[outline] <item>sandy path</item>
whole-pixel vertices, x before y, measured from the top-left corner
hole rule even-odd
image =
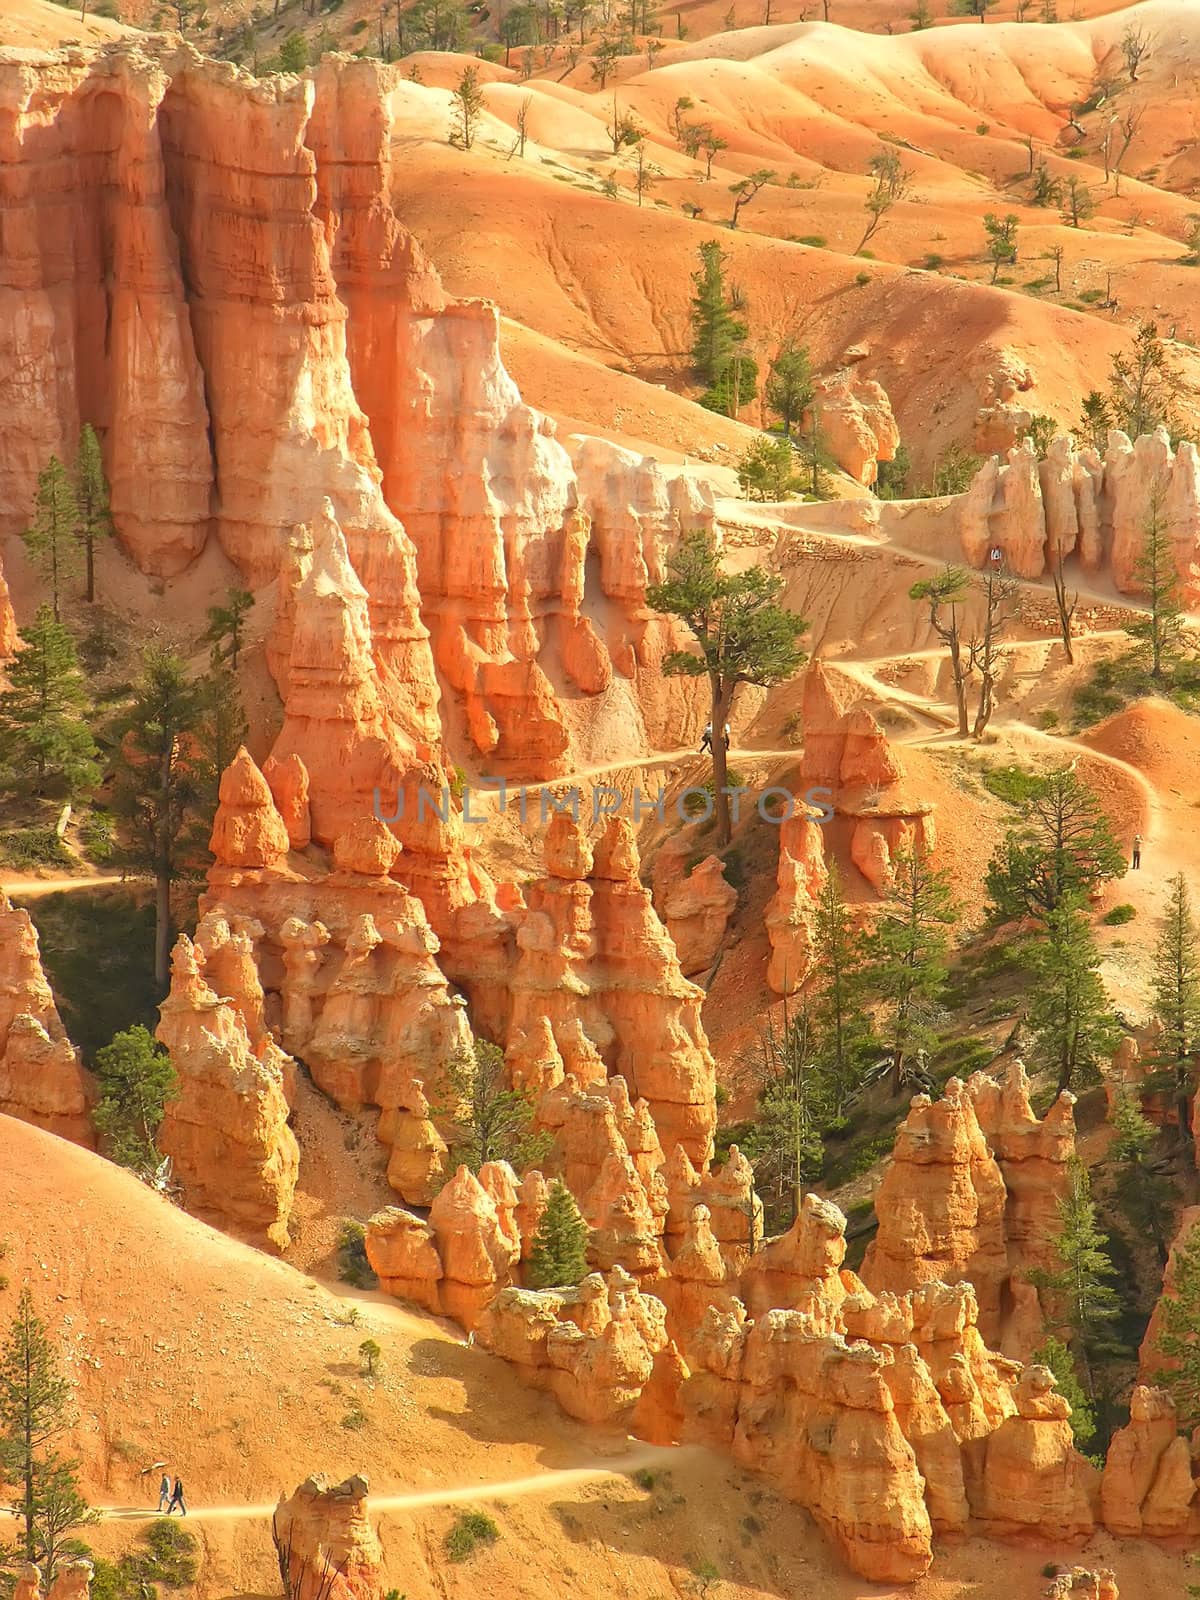
[[[16,877],[0,882],[0,889],[10,897],[17,896],[26,898],[54,893],[118,886],[134,881],[117,874],[89,874],[68,877],[44,878]]]
[[[626,1477],[639,1470],[679,1463],[681,1452],[677,1449],[643,1446],[622,1456],[618,1464],[603,1464],[532,1474],[521,1478],[388,1495],[371,1494],[369,1502],[372,1513],[414,1510],[426,1507],[507,1500],[540,1493],[555,1492],[608,1479]],[[276,1502],[200,1506],[187,1512],[191,1521],[264,1520],[274,1516]],[[157,1519],[159,1512],[151,1507],[97,1507],[102,1519],[128,1521]]]

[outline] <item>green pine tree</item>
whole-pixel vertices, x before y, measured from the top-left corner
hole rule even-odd
[[[1151,1152],[1157,1140],[1157,1131],[1142,1112],[1136,1095],[1127,1089],[1119,1092],[1112,1108],[1111,1119],[1114,1134],[1108,1155],[1117,1165],[1114,1183],[1116,1197],[1137,1238],[1148,1237],[1153,1240],[1161,1262],[1165,1264],[1167,1257],[1167,1236],[1174,1194],[1170,1180],[1154,1166]]]
[[[788,439],[769,438],[765,435],[759,437],[749,448],[738,464],[737,473],[740,486],[749,499],[761,502],[778,502],[786,500],[801,490],[802,484],[797,469],[797,457]]]
[[[1172,1363],[1172,1369],[1155,1375],[1155,1381],[1168,1388],[1176,1403],[1180,1427],[1189,1432],[1200,1423],[1200,1226],[1193,1226],[1187,1238],[1179,1241],[1173,1249],[1169,1275],[1174,1287],[1160,1300],[1160,1329],[1157,1345],[1158,1352]]]
[[[1156,487],[1151,493],[1141,552],[1134,570],[1147,609],[1125,625],[1125,630],[1138,644],[1152,680],[1159,682],[1181,661],[1185,653],[1184,628],[1185,613],[1179,597],[1173,544],[1164,513],[1163,492]]]
[[[52,1582],[66,1533],[93,1519],[76,1485],[78,1462],[63,1458],[50,1448],[51,1442],[71,1425],[71,1389],[46,1325],[36,1313],[30,1288],[23,1287],[7,1340],[0,1351],[0,1475],[17,1490],[13,1512],[21,1527],[18,1558],[41,1565],[46,1583]]]
[[[113,529],[109,503],[109,488],[105,475],[99,442],[91,423],[85,423],[82,428],[73,473],[75,498],[77,507],[76,537],[84,552],[86,577],[85,598],[90,603],[95,601],[95,547],[100,540],[112,535]]]
[[[1030,1357],[1030,1364],[1047,1366],[1054,1375],[1058,1390],[1071,1406],[1070,1422],[1075,1445],[1082,1453],[1095,1436],[1096,1426],[1095,1411],[1079,1381],[1069,1349],[1062,1341],[1050,1334]]]
[[[1028,1276],[1035,1285],[1055,1297],[1054,1307],[1081,1369],[1089,1401],[1094,1405],[1096,1398],[1094,1367],[1099,1358],[1113,1354],[1117,1350],[1111,1327],[1120,1315],[1121,1302],[1112,1280],[1117,1276],[1106,1248],[1108,1241],[1098,1222],[1087,1169],[1077,1157],[1070,1161],[1068,1195],[1058,1203],[1060,1229],[1053,1242],[1062,1266],[1056,1270],[1032,1270]]]
[[[79,514],[74,491],[67,471],[57,457],[52,456],[39,474],[33,519],[22,535],[31,560],[50,586],[54,621],[60,621],[60,601],[65,584],[79,572],[81,548],[75,537]]]
[[[95,743],[84,719],[87,699],[70,632],[54,618],[51,608],[44,604],[21,636],[22,647],[6,669],[9,686],[0,696],[0,768],[6,788],[43,795],[53,788],[69,797],[93,788],[100,776]]]
[[[476,1038],[471,1053],[451,1062],[444,1070],[450,1104],[437,1108],[438,1121],[450,1123],[446,1135],[453,1160],[477,1172],[487,1162],[507,1161],[520,1173],[537,1164],[551,1144],[546,1134],[534,1128],[534,1106],[529,1097],[511,1086],[501,1049],[488,1041]]]
[[[1049,915],[1063,902],[1085,899],[1093,889],[1125,871],[1125,859],[1095,793],[1065,765],[1037,778],[1022,806],[1019,820],[1009,830],[988,866],[987,883],[994,915],[1004,920],[1034,919],[1045,928]]]
[[[863,949],[857,923],[843,896],[837,861],[832,861],[815,910],[813,952],[815,977],[809,996],[821,1059],[829,1072],[834,1115],[843,1116],[861,1086],[865,1052],[871,1036],[869,1022],[862,1006]]]
[[[1200,1054],[1200,939],[1185,876],[1180,872],[1170,882],[1170,896],[1154,952],[1153,1010],[1162,1030],[1154,1048],[1155,1066],[1169,1074],[1183,1141],[1190,1148],[1197,1059]]]
[[[1044,933],[1021,949],[1021,959],[1031,977],[1027,1021],[1033,1040],[1032,1060],[1057,1072],[1059,1090],[1099,1081],[1099,1062],[1112,1054],[1121,1034],[1098,971],[1100,956],[1089,922],[1077,905],[1068,900],[1048,914]]]
[[[763,1073],[750,1149],[754,1160],[756,1184],[771,1203],[781,1229],[788,1227],[798,1214],[807,1184],[820,1176],[824,1157],[823,1134],[835,1117],[836,1091],[828,1066],[821,1061],[817,1036],[809,1009],[804,1006],[795,1016],[785,1018],[782,1033],[777,1033],[769,1017],[767,1029],[762,1037]]]
[[[144,651],[142,670],[122,740],[113,807],[126,821],[125,861],[154,877],[156,886],[155,981],[164,993],[167,985],[172,931],[171,888],[182,874],[194,851],[194,826],[202,793],[202,771],[195,738],[204,714],[203,688],[189,679],[184,661],[175,651],[153,644]]]
[[[893,1093],[914,1077],[919,1057],[935,1042],[934,1024],[948,974],[946,961],[950,945],[950,929],[959,916],[947,881],[925,857],[900,850],[893,860],[893,883],[879,913],[874,929],[865,942],[866,962],[863,974],[864,996],[883,1003],[879,1033],[889,1049]]]
[[[141,1024],[116,1034],[110,1043],[96,1053],[94,1068],[101,1092],[94,1119],[104,1142],[105,1152],[112,1160],[142,1174],[152,1173],[162,1160],[155,1144],[167,1101],[178,1093],[178,1083],[168,1053]]]
[[[207,613],[209,625],[202,639],[212,646],[212,668],[225,667],[236,674],[243,644],[245,619],[254,603],[254,595],[249,591],[235,587],[228,590],[224,605],[210,607]]]
[[[815,383],[811,359],[808,348],[789,338],[770,365],[769,373],[764,390],[764,398],[767,408],[778,416],[783,425],[785,437],[790,438],[792,431],[812,402],[815,394]]]
[[[547,1205],[536,1232],[526,1274],[529,1287],[536,1289],[569,1287],[579,1283],[588,1271],[587,1255],[588,1229],[571,1192],[561,1181],[556,1179],[551,1185]]]
[[[699,246],[701,267],[691,276],[695,291],[692,299],[693,363],[696,373],[707,383],[709,394],[704,399],[711,409],[730,411],[752,397],[756,373],[749,370],[755,365],[743,354],[743,365],[734,395],[729,394],[730,374],[735,356],[747,337],[747,328],[735,315],[725,276],[729,258],[716,240],[709,240]]]
[[[701,528],[684,535],[668,559],[666,580],[647,587],[647,603],[652,609],[679,617],[690,629],[698,650],[672,652],[662,661],[662,671],[669,676],[707,677],[709,683],[717,846],[725,847],[732,837],[724,728],[729,719],[736,687],[743,682],[768,687],[791,677],[806,658],[796,642],[808,626],[802,617],[778,605],[785,583],[759,565],[737,573],[722,572],[721,555],[710,533]]]

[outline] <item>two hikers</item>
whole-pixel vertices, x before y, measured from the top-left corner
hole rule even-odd
[[[711,752],[712,744],[712,725],[711,721],[704,726],[700,748],[700,753]],[[730,743],[730,727],[727,722],[724,726],[724,741],[727,750]]]
[[[170,1477],[164,1473],[160,1483],[159,1513],[169,1515],[177,1508],[182,1516],[187,1516],[182,1479],[176,1478],[173,1485]]]

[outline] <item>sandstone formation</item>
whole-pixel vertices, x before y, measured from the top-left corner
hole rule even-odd
[[[1175,1405],[1165,1390],[1138,1385],[1130,1398],[1130,1423],[1113,1436],[1106,1459],[1101,1486],[1102,1519],[1109,1532],[1124,1536],[1170,1536],[1186,1532],[1196,1491],[1188,1440],[1178,1432]]]
[[[1200,457],[1194,444],[1184,441],[1173,451],[1167,431],[1162,429],[1133,441],[1117,429],[1110,431],[1103,460],[1091,447],[1077,448],[1070,435],[1058,435],[1040,464],[1030,439],[1007,451],[1005,462],[994,456],[984,463],[959,506],[959,537],[964,557],[972,566],[984,567],[993,548],[1002,549],[1007,567],[1017,576],[1036,579],[1061,558],[1077,554],[1085,571],[1109,570],[1120,593],[1137,594],[1142,590],[1137,570],[1150,520],[1155,517],[1171,543],[1181,600],[1192,605],[1200,594],[1200,537],[1197,533],[1197,511],[1200,506]]]
[[[163,1154],[170,1157],[189,1210],[253,1242],[283,1250],[289,1243],[288,1225],[299,1162],[298,1146],[288,1123],[284,1054],[268,1035],[252,1046],[241,1010],[212,991],[203,975],[203,954],[183,935],[173,952],[171,991],[162,1004],[157,1037],[167,1050],[177,1077],[177,1093],[168,1100],[158,1143]]]
[[[674,943],[681,971],[687,977],[698,977],[710,970],[722,946],[729,920],[737,903],[737,891],[725,880],[721,858],[710,855],[668,889],[657,907]]]
[[[892,460],[900,443],[900,433],[886,392],[878,382],[864,378],[849,367],[818,382],[812,408],[816,412],[824,444],[837,465],[858,483],[870,487],[876,483],[879,462]],[[800,423],[801,434],[810,424],[811,412]]]
[[[367,1480],[358,1474],[333,1487],[322,1474],[307,1478],[292,1495],[281,1499],[273,1516],[272,1534],[289,1595],[295,1600],[382,1600],[382,1551],[369,1517]]]
[[[94,1569],[93,1562],[81,1558],[61,1557],[57,1563],[54,1579],[48,1588],[43,1589],[41,1569],[35,1565],[25,1563],[16,1569],[13,1600],[89,1600]]]
[[[981,1479],[982,1491],[979,1515],[991,1531],[1008,1534],[1035,1529],[1047,1538],[1069,1540],[1089,1536],[1095,1524],[1096,1470],[1075,1451],[1069,1422],[1070,1406],[1054,1387],[1054,1378],[1048,1368],[1033,1365],[1024,1371],[1015,1389],[1016,1414],[1003,1422],[986,1440]]]
[[[79,1053],[68,1040],[41,964],[37,932],[27,911],[13,906],[0,890],[0,1111],[91,1149],[97,1147],[90,1114],[96,1098],[95,1084],[80,1062]]]
[[[1079,1567],[1064,1571],[1060,1570],[1042,1592],[1047,1600],[1119,1600],[1119,1591],[1115,1575],[1111,1569],[1102,1568],[1094,1570]]]
[[[814,808],[811,814],[798,798],[792,815],[781,824],[776,893],[765,914],[772,951],[767,980],[777,994],[790,994],[803,984],[811,961],[816,905],[827,878],[823,829],[834,821],[847,830],[851,860],[879,896],[887,893],[893,881],[893,858],[901,851],[923,855],[934,850],[935,834],[931,803],[916,796],[906,784],[901,760],[870,711],[848,705],[848,690],[815,659],[804,674],[802,705],[804,749],[797,789]]]
[[[988,1342],[1025,1359],[1039,1341],[1043,1323],[1028,1271],[1056,1266],[1051,1239],[1069,1179],[1067,1162],[1074,1153],[1073,1095],[1062,1095],[1044,1119],[1037,1119],[1030,1108],[1028,1080],[1021,1062],[1013,1061],[1002,1083],[977,1073],[967,1086],[951,1078],[940,1101],[919,1094],[898,1133],[894,1155],[875,1199],[880,1226],[863,1262],[862,1278],[874,1290],[901,1292],[928,1282],[971,1282],[979,1300],[981,1333]]]
[[[491,1195],[465,1165],[436,1195],[429,1213],[429,1223],[441,1265],[440,1295],[441,1309],[471,1331],[478,1327],[485,1311],[500,1290],[510,1283],[513,1270],[520,1258],[520,1239],[505,1222]]]
[[[1139,1351],[1140,1382],[1153,1384],[1159,1375],[1173,1367],[1173,1359],[1163,1354],[1160,1348],[1160,1336],[1164,1330],[1162,1308],[1164,1302],[1175,1295],[1178,1252],[1185,1246],[1195,1249],[1200,1242],[1200,1206],[1188,1206],[1180,1214],[1178,1227],[1164,1272],[1161,1296],[1152,1314]]]

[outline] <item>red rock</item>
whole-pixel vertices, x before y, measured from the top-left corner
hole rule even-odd
[[[306,1479],[290,1498],[281,1499],[273,1517],[272,1534],[292,1600],[382,1600],[382,1550],[370,1521],[367,1479],[356,1475],[333,1487],[321,1474]]]
[[[666,895],[661,908],[661,914],[675,946],[681,969],[685,976],[693,976],[709,971],[721,948],[730,918],[737,903],[737,892],[724,878],[722,861],[717,856],[709,856],[695,867],[689,876],[676,884]]]
[[[365,1245],[368,1261],[378,1277],[381,1289],[396,1298],[411,1301],[437,1314],[443,1314],[440,1287],[444,1273],[435,1235],[430,1225],[414,1214],[398,1207],[389,1207],[373,1215],[367,1223]]]
[[[285,824],[291,849],[299,851],[306,849],[311,841],[311,820],[309,804],[309,779],[307,769],[299,756],[294,753],[282,760],[269,755],[262,769],[276,807]]]
[[[1127,1537],[1143,1533],[1143,1508],[1160,1475],[1167,1450],[1179,1438],[1175,1406],[1167,1391],[1140,1385],[1135,1387],[1130,1398],[1130,1422],[1114,1434],[1107,1453],[1101,1487],[1102,1520],[1110,1532]],[[1187,1506],[1194,1490],[1188,1470],[1188,1496],[1183,1505],[1180,1526],[1186,1526]]]
[[[1016,1412],[987,1437],[978,1503],[972,1508],[990,1531],[1002,1534],[1024,1532],[1055,1540],[1085,1538],[1094,1531],[1099,1474],[1075,1450],[1069,1422],[1070,1406],[1054,1387],[1054,1378],[1046,1367],[1034,1366],[1025,1369],[1015,1391]]]
[[[1162,1305],[1168,1299],[1174,1297],[1176,1290],[1176,1265],[1178,1252],[1186,1244],[1194,1247],[1200,1240],[1200,1206],[1188,1206],[1181,1211],[1176,1235],[1171,1247],[1163,1278],[1162,1292],[1152,1314],[1139,1351],[1139,1382],[1151,1385],[1162,1372],[1170,1371],[1176,1364],[1175,1359],[1164,1355],[1159,1348],[1159,1341],[1163,1328]]]
[[[520,1257],[520,1244],[505,1227],[490,1196],[467,1167],[462,1166],[435,1198],[430,1209],[429,1224],[435,1238],[443,1274],[439,1288],[443,1310],[469,1330],[478,1329],[487,1306],[501,1290],[510,1284],[513,1270]]]
[[[157,1146],[171,1161],[187,1207],[197,1215],[255,1243],[282,1251],[290,1244],[288,1226],[299,1162],[298,1146],[289,1126],[282,1052],[268,1038],[254,1051],[239,1009],[211,991],[201,973],[201,955],[184,935],[173,953],[171,991],[162,1004],[157,1036],[168,1051],[178,1080],[178,1093],[167,1102]]]
[[[220,866],[242,868],[275,868],[285,861],[290,845],[287,829],[275,806],[270,787],[243,746],[221,776],[218,803],[209,847]]]
[[[93,1150],[97,1147],[91,1114],[97,1095],[95,1084],[68,1039],[41,964],[37,932],[27,911],[14,907],[0,890],[0,1111]]]

